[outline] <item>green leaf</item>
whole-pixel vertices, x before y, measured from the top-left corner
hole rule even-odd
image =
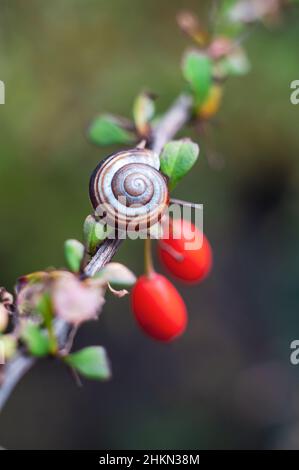
[[[99,380],[106,380],[110,378],[111,374],[110,368],[105,349],[99,346],[94,346],[85,348],[77,352],[71,354],[65,357],[65,362],[76,370],[81,374],[86,377],[90,379]]]
[[[245,52],[242,48],[235,48],[229,55],[221,59],[216,66],[215,72],[220,76],[226,76],[230,75],[235,76],[241,76],[247,74],[250,70],[250,64],[247,56]]]
[[[5,354],[4,355],[4,360],[8,360],[12,359],[15,355],[17,351],[17,339],[11,334],[7,334],[3,335],[0,335],[0,360],[1,358],[1,353]]]
[[[29,351],[32,355],[37,357],[41,357],[45,356],[50,353],[51,347],[48,335],[47,335],[46,331],[41,330],[39,326],[30,321],[25,324],[25,325],[23,330],[21,336]]]
[[[68,267],[71,271],[76,273],[80,271],[80,268],[81,264],[84,254],[85,248],[84,250],[84,245],[78,241],[73,239],[70,239],[65,241],[64,248],[64,253],[66,262]]]
[[[196,51],[188,51],[185,55],[183,61],[183,74],[185,78],[189,83],[192,91],[194,95],[195,105],[198,106],[203,103],[205,99],[208,95],[210,88],[212,84],[212,62],[210,58],[204,54]]]
[[[133,286],[136,282],[136,277],[131,270],[130,270],[125,266],[120,263],[112,262],[107,264],[94,276],[98,279],[103,279],[103,281],[108,282],[112,285],[118,287],[120,286],[125,287],[129,287]]]
[[[241,21],[235,18],[235,10],[236,6],[239,10],[240,7],[238,6],[239,0],[224,0],[219,3],[218,9],[214,23],[214,34],[217,36],[224,36],[233,38],[239,36],[244,29],[244,23]],[[241,9],[244,9],[241,5]],[[247,9],[245,4],[245,9]]]
[[[136,128],[141,136],[147,136],[149,132],[149,123],[153,117],[155,112],[155,108],[153,96],[146,92],[142,92],[136,99],[134,103],[133,110],[133,114]]]
[[[111,228],[105,224],[98,221],[96,219],[93,215],[89,215],[85,220],[83,228],[84,240],[85,246],[89,254],[92,255],[95,253],[96,249],[101,242],[110,234]]]
[[[225,19],[231,14],[231,12],[235,7],[239,0],[223,0],[221,4],[218,9],[218,15],[221,19],[221,17]]]
[[[136,140],[135,135],[131,132],[128,131],[121,125],[121,121],[115,117],[109,114],[105,114],[95,118],[88,130],[88,134],[91,141],[96,144],[102,146],[117,144],[133,144]]]
[[[51,297],[49,293],[45,291],[41,296],[37,304],[37,310],[41,315],[42,316],[47,327],[51,324],[53,316],[53,309]]]
[[[195,163],[198,157],[199,153],[199,146],[195,143],[188,139],[182,139],[180,140],[172,141],[167,144],[164,148],[160,157],[161,165],[160,169],[165,175],[169,177],[169,188],[173,189],[177,184],[189,171]]]

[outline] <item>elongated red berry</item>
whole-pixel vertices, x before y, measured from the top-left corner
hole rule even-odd
[[[159,256],[162,262],[171,274],[183,281],[192,283],[202,281],[210,272],[212,265],[212,250],[208,240],[199,230],[194,224],[186,220],[175,219],[170,223],[168,235],[166,230],[164,237],[159,241],[158,248]]]
[[[167,278],[154,272],[148,276],[144,275],[139,278],[132,291],[131,299],[133,312],[137,321],[143,330],[150,336],[155,339],[162,341],[168,341],[172,340],[183,333],[186,327],[187,321],[187,311],[183,300],[177,290]]]

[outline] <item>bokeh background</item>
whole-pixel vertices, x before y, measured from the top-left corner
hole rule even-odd
[[[190,316],[189,328],[181,339],[169,345],[156,343],[143,336],[133,321],[127,298],[119,300],[109,297],[99,322],[83,326],[74,347],[92,344],[105,345],[112,362],[114,379],[106,384],[84,382],[84,388],[78,389],[66,369],[52,360],[41,361],[21,382],[0,417],[0,443],[2,447],[20,449],[239,449],[299,448],[299,368],[290,364],[290,341],[299,338],[299,134],[298,129],[299,107],[290,104],[290,82],[299,78],[299,16],[296,10],[286,14],[283,22],[275,28],[254,27],[246,43],[253,70],[246,77],[229,79],[222,110],[210,132],[209,143],[197,135],[202,151],[197,166],[176,189],[177,197],[204,203],[204,229],[214,248],[214,269],[209,279],[197,287],[178,287],[186,300]],[[157,92],[159,112],[168,106],[184,85],[180,71],[181,55],[188,42],[176,27],[175,14],[182,8],[190,8],[206,18],[212,2],[184,0],[71,0],[0,0],[0,79],[6,83],[6,104],[0,108],[0,283],[11,289],[17,276],[49,266],[63,267],[63,241],[67,238],[82,238],[82,222],[90,210],[87,187],[90,173],[100,159],[113,149],[100,150],[88,143],[84,133],[89,122],[98,112],[108,111],[129,116],[135,95],[144,88]],[[138,273],[142,272],[142,242],[125,243],[116,258]]]

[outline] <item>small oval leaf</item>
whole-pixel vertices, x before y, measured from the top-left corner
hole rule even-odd
[[[216,68],[216,72],[218,75],[220,71],[220,77],[225,77],[229,75],[234,76],[241,76],[247,74],[250,70],[250,64],[245,52],[242,48],[235,48],[232,52],[221,60],[218,64]]]
[[[117,144],[133,144],[136,140],[135,135],[127,130],[121,126],[121,121],[115,117],[108,114],[104,114],[94,119],[88,130],[88,135],[91,141],[96,144],[102,146]]]
[[[21,336],[29,351],[32,355],[37,357],[41,357],[45,356],[50,353],[51,347],[48,335],[47,335],[46,331],[42,331],[38,325],[30,321],[25,323]]]
[[[111,372],[109,362],[107,357],[106,350],[102,347],[98,346],[94,346],[85,348],[77,352],[71,354],[65,357],[65,361],[68,365],[72,367],[82,375],[89,379],[100,380],[108,380],[111,376]]]
[[[185,55],[183,61],[183,74],[185,78],[189,83],[191,89],[194,95],[195,106],[198,106],[204,101],[208,94],[212,83],[212,62],[210,58],[206,55],[197,51],[188,51]]]
[[[172,141],[165,145],[165,146],[160,157],[161,163],[161,170],[169,179],[169,188],[173,189],[176,185],[190,170],[196,161],[198,157],[199,153],[199,146],[195,143],[188,139],[182,139],[180,140]]]
[[[65,241],[64,248],[65,259],[68,267],[71,271],[76,273],[80,271],[80,268],[81,264],[84,254],[84,245],[78,241],[73,239],[70,239]]]
[[[130,287],[134,285],[136,281],[136,277],[133,272],[120,263],[112,262],[106,265],[95,277],[105,280],[105,282],[109,283],[115,286],[123,286]]]
[[[7,361],[13,358],[15,355],[17,351],[17,341],[16,337],[12,334],[7,334],[3,335],[0,335],[0,345],[2,349],[2,351],[4,355],[4,359]]]
[[[136,99],[134,103],[133,109],[133,113],[136,129],[137,127],[138,133],[142,136],[147,137],[149,133],[150,129],[149,123],[153,117],[155,112],[154,98],[152,94],[146,92],[142,92]]]
[[[208,120],[209,119],[213,117],[219,110],[221,103],[223,93],[222,86],[217,84],[213,84],[211,88],[209,94],[207,98],[204,102],[199,108],[197,112],[198,116],[202,119]]]
[[[108,236],[111,229],[107,226],[96,220],[96,219],[93,215],[89,215],[85,220],[83,228],[85,246],[89,254],[92,255],[94,254],[99,244]]]

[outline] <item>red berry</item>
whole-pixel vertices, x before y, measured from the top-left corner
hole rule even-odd
[[[176,289],[167,278],[162,275],[155,273],[148,276],[144,275],[140,277],[133,288],[131,297],[133,312],[137,321],[141,327],[147,334],[155,339],[162,341],[169,341],[180,335],[184,332],[187,322],[187,311],[183,300]]]
[[[171,222],[169,229],[169,237],[167,233],[160,241],[158,245],[159,256],[162,262],[172,274],[181,280],[188,282],[197,282],[201,281],[207,276],[211,269],[212,265],[212,252],[211,247],[205,235],[200,232],[195,225],[188,221],[176,219]],[[202,240],[202,246],[194,249],[189,249],[188,244]]]

